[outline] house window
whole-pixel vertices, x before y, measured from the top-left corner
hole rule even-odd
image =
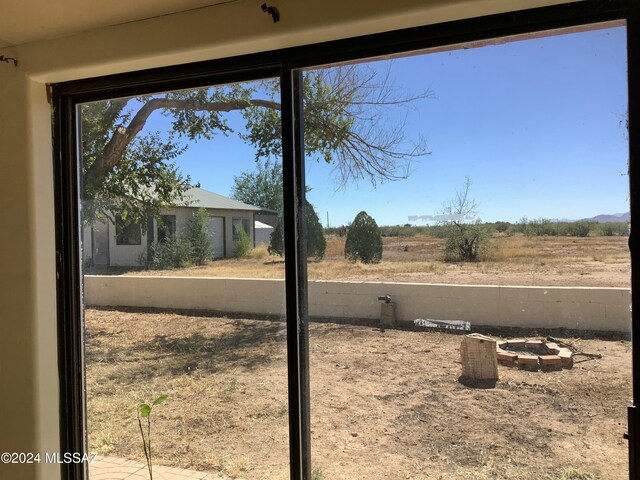
[[[244,217],[240,218],[235,216],[232,220],[232,233],[234,242],[238,240],[238,232],[241,227],[247,235],[251,235],[250,226],[250,219]]]
[[[136,222],[128,222],[122,218],[121,214],[116,214],[116,245],[141,245],[141,225]]]
[[[161,215],[158,224],[158,242],[163,243],[169,240],[174,240],[176,235],[176,215]]]

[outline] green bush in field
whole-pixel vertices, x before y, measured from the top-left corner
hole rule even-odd
[[[454,222],[446,226],[448,230],[447,239],[445,245],[445,261],[450,262],[462,261],[463,262],[472,262],[484,260],[487,255],[490,245],[490,235],[487,226],[479,221],[472,223],[462,223]]]
[[[569,236],[586,237],[592,232],[598,230],[595,222],[585,221],[587,220],[572,222],[556,222],[543,218],[529,220],[528,218],[522,217],[518,223],[514,226],[514,230],[529,236]]]
[[[629,232],[629,228],[627,223],[621,222],[606,222],[598,225],[599,228],[597,229],[602,236],[627,236]]]
[[[242,258],[247,256],[251,251],[253,247],[249,236],[242,226],[238,226],[236,232],[237,237],[234,243],[234,256],[237,258]]]
[[[496,221],[494,225],[495,230],[500,233],[504,233],[508,231],[511,226],[512,225],[508,222],[500,221]]]
[[[477,218],[478,204],[470,195],[471,179],[467,175],[461,189],[456,192],[454,197],[444,205],[443,214],[449,218],[441,227],[446,239],[445,248],[445,261],[479,261],[484,260],[490,247],[490,234],[488,225],[483,223]]]
[[[349,260],[354,262],[359,260],[365,263],[378,263],[382,260],[383,247],[382,238],[379,227],[373,218],[368,215],[365,211],[361,211],[355,218],[348,231],[345,246],[345,257]]]
[[[543,218],[535,219],[529,219],[526,217],[522,217],[516,225],[514,230],[527,236],[555,236],[562,233],[561,228],[558,223],[552,223],[551,220]]]
[[[447,238],[449,233],[448,226],[443,224],[444,225],[435,225],[428,227],[427,228],[427,233],[432,236],[436,238]]]
[[[593,222],[583,221],[577,221],[579,222],[574,222],[567,224],[567,236],[587,237],[589,234],[593,225]]]
[[[326,240],[323,228],[313,206],[309,202],[305,200],[305,214],[304,237],[307,258],[314,258],[318,260],[322,259],[326,252]],[[269,253],[282,256],[284,255],[284,237],[282,215],[280,215],[277,223],[271,235],[270,242],[268,249]]]
[[[414,236],[418,232],[418,228],[407,225],[402,226],[398,225],[396,226],[388,226],[380,227],[380,232],[383,237],[410,237]]]
[[[200,207],[192,216],[187,223],[185,231],[185,238],[189,243],[191,249],[189,259],[194,265],[204,265],[207,261],[211,259],[212,253],[212,248],[211,239],[212,233],[209,232],[206,225],[207,219],[206,209]]]

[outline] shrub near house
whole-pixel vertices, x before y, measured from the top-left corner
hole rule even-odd
[[[153,270],[160,270],[172,268],[181,268],[190,263],[194,265],[204,265],[207,261],[211,259],[211,242],[210,238],[212,234],[207,229],[207,212],[203,207],[192,213],[192,217],[188,221],[183,235],[177,234],[173,237],[169,236],[161,242],[156,242],[151,245],[150,250],[149,268]]]

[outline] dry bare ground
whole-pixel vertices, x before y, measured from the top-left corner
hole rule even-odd
[[[316,467],[315,480],[394,479],[558,479],[627,479],[626,408],[631,395],[630,342],[611,339],[566,339],[583,351],[602,355],[601,359],[578,358],[574,369],[543,373],[500,367],[500,382],[492,389],[470,388],[458,383],[460,335],[392,330],[381,332],[373,327],[314,323],[310,328],[312,412],[312,456]],[[128,410],[165,392],[169,399],[153,411],[152,441],[156,463],[223,473],[227,477],[249,479],[288,479],[288,458],[285,329],[280,321],[191,316],[187,314],[86,310],[87,383],[90,450],[143,461],[135,414]]]
[[[333,280],[382,281],[462,284],[573,286],[630,287],[630,263],[626,237],[526,237],[519,235],[507,237],[494,236],[491,257],[486,261],[475,263],[443,263],[444,240],[424,235],[419,235],[412,237],[384,237],[383,261],[379,264],[371,265],[347,262],[344,258],[344,237],[329,236],[326,258],[321,261],[310,261],[308,265],[309,279]],[[254,258],[244,259],[228,259],[212,262],[205,266],[173,270],[128,272],[139,275],[167,275],[257,278],[284,278],[284,265],[281,258],[268,255],[264,246],[254,252]]]

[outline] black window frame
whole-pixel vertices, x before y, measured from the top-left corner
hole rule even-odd
[[[606,22],[625,22],[627,28],[630,210],[632,221],[640,214],[640,175],[638,171],[640,154],[640,91],[631,87],[640,85],[640,2],[633,0],[585,0],[576,2],[460,20],[260,53],[62,83],[52,85],[53,114],[57,281],[58,351],[60,390],[60,432],[61,452],[86,452],[86,412],[84,400],[84,364],[82,332],[79,196],[80,175],[78,157],[77,105],[86,102],[133,95],[274,77],[280,77],[282,111],[285,262],[290,450],[290,479],[309,479],[311,474],[309,404],[308,347],[306,292],[306,266],[302,230],[304,223],[304,171],[301,69],[328,64],[439,48],[472,42],[487,42],[504,37],[535,35],[547,31],[570,30]],[[633,403],[629,408],[629,457],[630,479],[640,478],[637,461],[640,457],[639,417],[635,407],[640,404],[640,352],[635,347],[632,351]],[[632,308],[631,319],[633,345],[640,344],[640,273],[640,236],[632,231],[629,241],[632,268],[631,289]],[[87,479],[87,465],[62,464],[62,479]]]

